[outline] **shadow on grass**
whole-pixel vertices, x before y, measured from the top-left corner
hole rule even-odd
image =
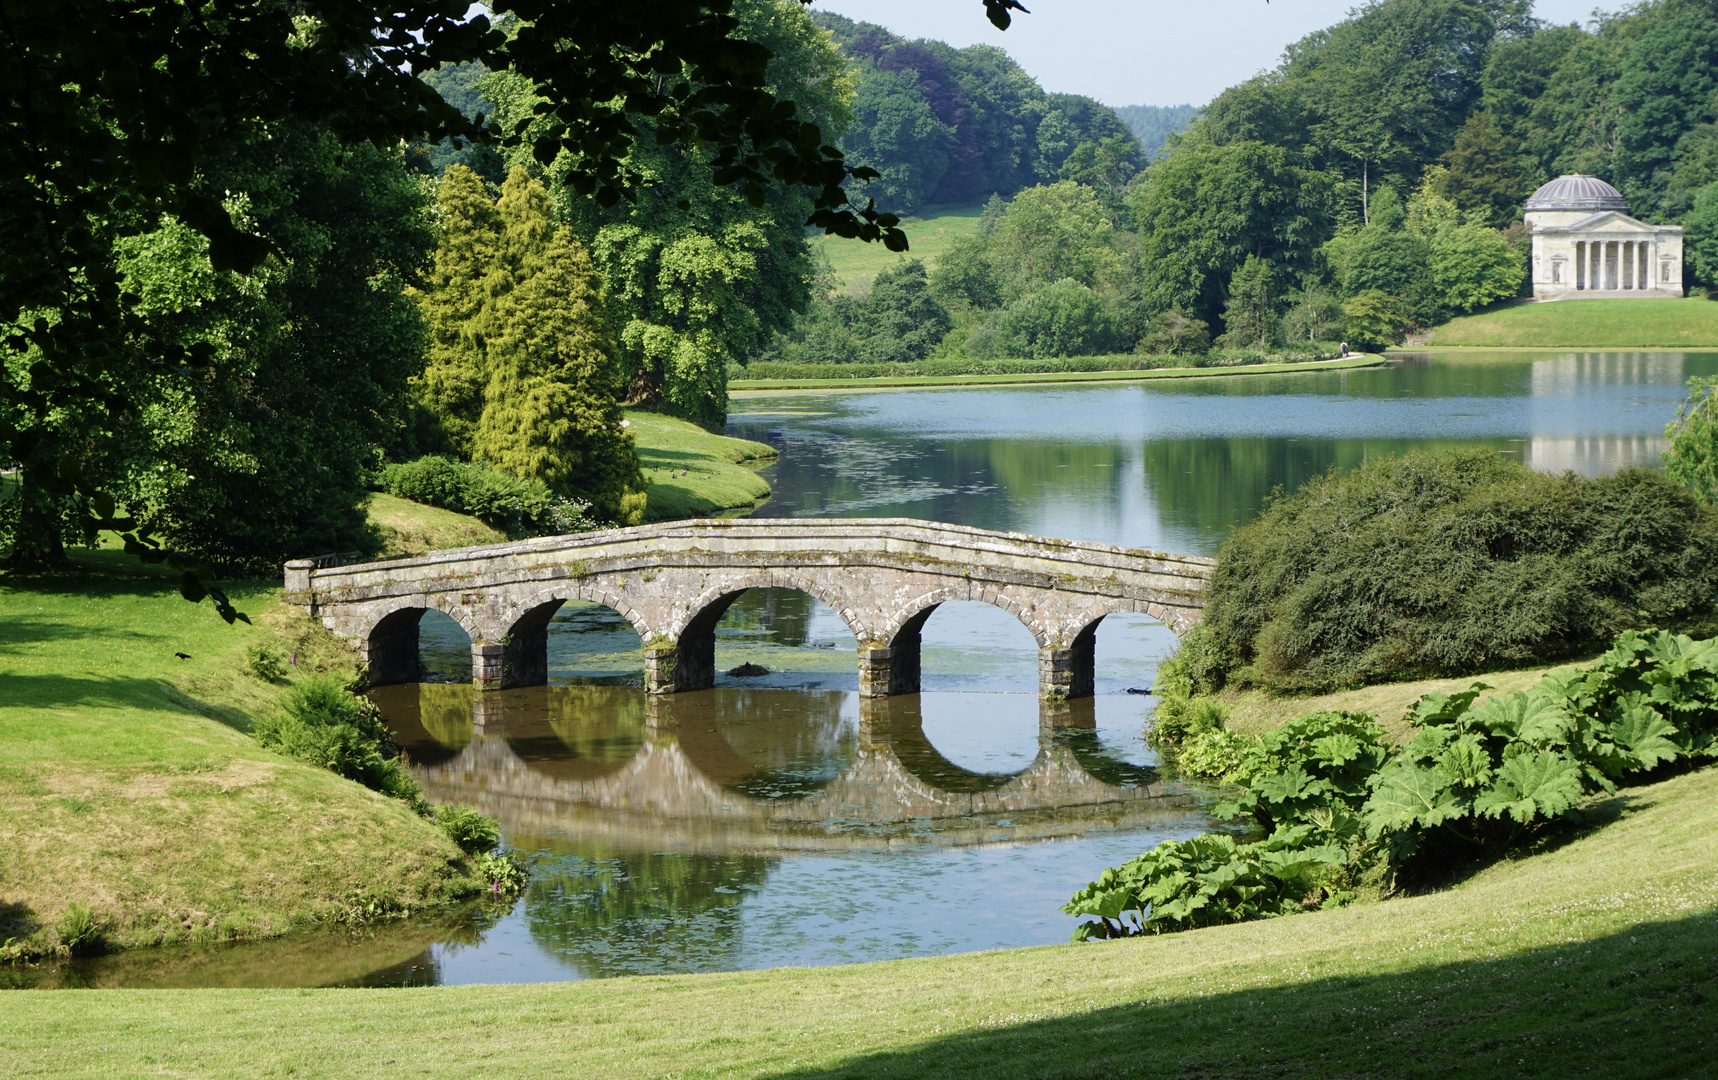
[[[1505,957],[1417,967],[1397,973],[1364,977],[1312,979],[1257,990],[1207,984],[1204,996],[1142,1001],[1052,1018],[1001,1016],[997,1025],[900,1050],[858,1056],[838,1067],[771,1074],[775,1080],[977,1077],[1077,1080],[1119,1077],[1350,1077],[1603,1076],[1608,1078],[1711,1076],[1718,1044],[1712,1024],[1718,1009],[1718,915],[1710,911],[1681,919],[1641,924],[1605,937],[1523,951]],[[1067,1003],[1076,1009],[1082,989],[1070,986]],[[1260,969],[1253,965],[1237,974],[1246,979]]]
[[[6,674],[5,679],[5,705],[45,708],[73,708],[82,706],[127,707],[146,709],[175,708],[200,715],[247,733],[252,719],[240,709],[206,702],[161,679],[126,677],[99,678],[64,675]]]
[[[57,641],[66,641],[98,636],[107,639],[153,640],[157,635],[96,624],[84,625],[29,615],[9,615],[4,621],[0,621],[0,653],[21,651],[21,647]]]

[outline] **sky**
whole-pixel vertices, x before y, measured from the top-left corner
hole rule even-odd
[[[1311,32],[1342,20],[1357,0],[1187,0],[1170,3],[1141,0],[1021,0],[1032,13],[1018,14],[1007,33],[994,29],[985,18],[981,0],[816,0],[815,8],[882,25],[905,38],[937,38],[959,47],[981,42],[1001,46],[1049,92],[1084,94],[1111,106],[1204,104],[1225,88],[1275,66],[1284,47]],[[1595,7],[1610,11],[1626,5],[1620,0],[1538,0],[1535,15],[1552,23],[1587,22]]]

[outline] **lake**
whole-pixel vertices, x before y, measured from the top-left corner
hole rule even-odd
[[[639,690],[643,652],[632,628],[607,608],[568,604],[551,624],[549,686],[473,697],[465,636],[438,612],[425,616],[420,647],[431,682],[374,691],[432,801],[473,803],[502,822],[507,843],[536,859],[527,895],[513,904],[324,938],[83,962],[51,976],[66,985],[407,985],[529,981],[854,962],[1066,941],[1075,921],[1055,909],[1096,873],[1164,840],[1206,830],[1208,791],[1176,781],[1143,738],[1153,674],[1175,638],[1145,617],[1110,616],[1099,629],[1097,697],[1055,709],[1039,705],[1035,642],[1008,614],[976,603],[944,604],[924,626],[924,694],[881,701],[858,698],[852,637],[835,613],[799,592],[765,589],[743,595],[718,626],[717,669],[762,668],[764,675],[720,674],[714,690],[652,699]],[[771,443],[782,456],[764,472],[775,493],[758,516],[900,516],[1193,554],[1210,554],[1270,496],[1333,468],[1415,448],[1484,446],[1543,470],[1591,475],[1656,463],[1688,376],[1718,374],[1718,353],[1564,353],[1409,355],[1385,368],[1101,385],[750,394],[735,398],[728,433]]]

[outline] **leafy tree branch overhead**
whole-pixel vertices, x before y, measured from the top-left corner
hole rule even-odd
[[[205,235],[215,270],[254,271],[277,247],[236,220],[199,165],[216,155],[292,121],[322,127],[346,145],[454,137],[480,143],[529,144],[537,161],[564,161],[563,182],[604,205],[635,198],[644,181],[629,165],[635,140],[706,145],[713,180],[760,204],[771,187],[801,188],[813,196],[810,223],[837,235],[906,248],[896,216],[851,202],[845,184],[877,175],[848,163],[822,130],[773,93],[766,79],[769,49],[739,37],[731,0],[664,0],[627,4],[570,0],[521,0],[492,7],[519,20],[515,33],[503,35],[484,15],[467,20],[465,0],[308,0],[288,6],[270,0],[0,0],[0,75],[9,152],[0,159],[0,333],[14,377],[0,380],[0,454],[24,465],[26,482],[52,492],[84,491],[96,526],[125,530],[134,526],[81,478],[76,448],[44,446],[37,422],[58,410],[97,408],[115,427],[135,404],[139,384],[162,379],[192,382],[213,363],[213,349],[180,341],[146,317],[114,251],[116,238],[151,230],[167,215]],[[451,107],[416,74],[468,60],[528,77],[543,99],[531,121],[507,131]],[[1015,0],[982,0],[991,23],[1006,29]]]

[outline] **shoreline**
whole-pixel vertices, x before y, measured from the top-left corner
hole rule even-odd
[[[769,391],[842,389],[859,390],[929,387],[944,388],[954,387],[1144,381],[1163,379],[1207,378],[1357,369],[1384,366],[1391,358],[1381,354],[1358,354],[1347,358],[1274,364],[1255,364],[1207,368],[1175,368],[1089,372],[1059,372],[937,376],[893,376],[857,378],[736,380],[729,383],[729,397],[736,397]]]

